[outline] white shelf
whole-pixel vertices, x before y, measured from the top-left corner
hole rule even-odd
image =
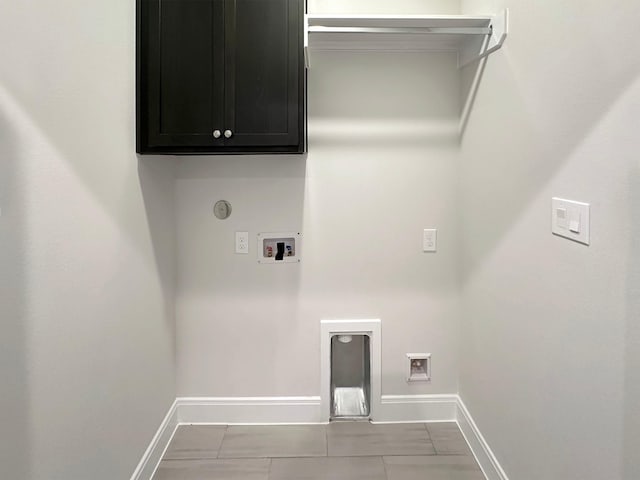
[[[391,27],[406,28],[453,27],[484,27],[488,26],[493,17],[491,16],[468,16],[456,15],[452,16],[440,15],[307,15],[309,27],[321,26],[330,27]]]
[[[500,14],[492,16],[464,16],[460,15],[448,16],[436,15],[432,16],[420,15],[307,15],[305,23],[305,50],[308,64],[313,51],[334,50],[428,51],[458,51],[459,66],[463,66],[487,55],[501,47],[507,35],[508,14],[506,10]]]

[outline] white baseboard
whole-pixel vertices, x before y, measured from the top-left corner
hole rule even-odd
[[[378,413],[372,421],[374,423],[399,423],[422,422],[433,422],[456,421],[458,395],[438,394],[440,395],[383,395],[381,399],[381,404]]]
[[[178,425],[177,403],[175,400],[161,424],[131,477],[131,480],[150,480],[152,477],[165,451],[169,444]]]
[[[311,396],[309,397],[180,397],[176,399],[179,423],[184,424],[294,424],[310,424],[324,423],[321,414],[321,401],[319,396]]]
[[[326,414],[322,412],[320,396],[308,397],[180,397],[173,403],[132,476],[130,480],[150,480],[154,473],[178,425],[183,424],[317,424],[326,423]],[[382,395],[379,410],[373,423],[446,422],[456,421],[480,466],[488,480],[509,480],[459,396],[455,395]]]
[[[184,424],[310,424],[326,423],[327,413],[322,411],[320,397],[181,397],[176,400],[179,423]],[[457,395],[383,395],[373,423],[423,422],[456,421],[458,399]]]
[[[463,402],[458,395],[457,416],[457,423],[471,449],[487,480],[508,480],[508,478],[474,421]]]

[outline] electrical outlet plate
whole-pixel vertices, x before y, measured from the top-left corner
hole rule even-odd
[[[407,382],[426,381],[431,381],[431,353],[407,353],[408,365],[408,370],[406,378]]]
[[[436,252],[437,248],[437,229],[423,229],[423,252]]]
[[[235,254],[249,254],[249,232],[235,232]]]
[[[298,232],[281,232],[279,233],[261,233],[257,234],[257,248],[258,262],[262,264],[295,263],[300,262],[301,256],[301,234]],[[279,245],[282,245],[281,257],[279,254]]]

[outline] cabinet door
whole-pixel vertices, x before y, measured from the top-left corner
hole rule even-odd
[[[141,0],[139,15],[139,54],[138,91],[139,125],[138,150],[150,152],[157,151],[168,152],[173,146],[178,151],[189,151],[190,147],[195,148],[222,145],[223,140],[214,138],[213,131],[222,128],[224,60],[224,0]]]
[[[284,147],[281,151],[302,151],[304,136],[303,126],[304,90],[304,67],[302,45],[304,5],[302,0],[225,0],[225,129],[231,130],[232,136],[225,140],[225,147],[267,147]]]

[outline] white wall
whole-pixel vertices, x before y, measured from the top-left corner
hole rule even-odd
[[[314,14],[430,14],[460,14],[460,0],[399,0],[391,2],[384,0],[307,0],[308,12]]]
[[[0,451],[0,477],[4,479],[83,480],[129,478],[175,396],[174,377],[173,236],[172,167],[164,161],[137,160],[134,142],[134,32],[135,2],[38,1],[5,3],[0,10],[0,42],[3,46],[0,79],[0,312],[3,329],[0,338],[0,420],[3,432]]]
[[[462,146],[461,171],[463,262],[462,368],[460,394],[511,479],[639,479],[638,465],[640,385],[639,276],[639,174],[637,122],[640,117],[640,59],[636,49],[640,4],[634,0],[603,2],[578,0],[532,2],[521,0],[479,2],[463,1],[464,13],[496,11],[506,6],[511,10],[511,30],[504,48],[488,60]],[[591,245],[587,247],[550,234],[550,200],[553,195],[591,203]]]
[[[0,445],[0,478],[61,480],[128,478],[174,397],[173,162],[177,162],[177,378],[179,395],[317,395],[319,391],[319,321],[323,318],[381,317],[383,321],[383,394],[452,392],[458,389],[458,268],[463,265],[461,395],[511,479],[638,479],[640,376],[638,183],[640,176],[635,140],[640,107],[640,60],[634,47],[640,9],[636,2],[464,0],[463,11],[487,13],[509,6],[513,26],[505,49],[489,58],[462,145],[460,200],[457,195],[458,151],[454,132],[460,99],[452,55],[330,53],[316,56],[309,80],[310,149],[309,157],[136,158],[134,151],[134,3],[49,2],[34,0],[1,7],[0,40],[5,47],[0,72],[0,314],[4,328],[0,339],[0,418],[5,434]],[[233,255],[233,231],[302,230],[303,262],[299,265],[262,266],[255,261],[255,243],[249,256]],[[592,246],[584,247],[549,234],[549,200],[553,194],[592,203]],[[457,13],[459,2],[326,2],[309,2],[311,12]],[[433,383],[408,385],[404,381],[404,353],[423,349],[434,353]],[[420,252],[420,231],[429,225],[439,228],[439,252],[433,255]],[[229,199],[235,207],[231,218],[221,223],[210,212],[215,199]]]
[[[459,104],[456,58],[451,54],[329,52],[314,54],[309,75],[309,155],[305,156],[184,158],[179,162],[177,188],[178,266],[177,323],[178,395],[246,396],[271,395],[320,395],[320,319],[382,318],[382,394],[447,393],[457,392],[457,282],[456,133]],[[255,246],[257,232],[302,231],[304,239],[301,264],[258,265]],[[433,383],[408,385],[405,381],[406,353],[412,351],[433,353]],[[435,255],[422,253],[421,232],[426,226],[439,228],[439,251]],[[250,255],[234,255],[234,231],[249,231],[252,239]],[[232,202],[232,216],[223,222],[213,217],[212,206],[220,198]]]

